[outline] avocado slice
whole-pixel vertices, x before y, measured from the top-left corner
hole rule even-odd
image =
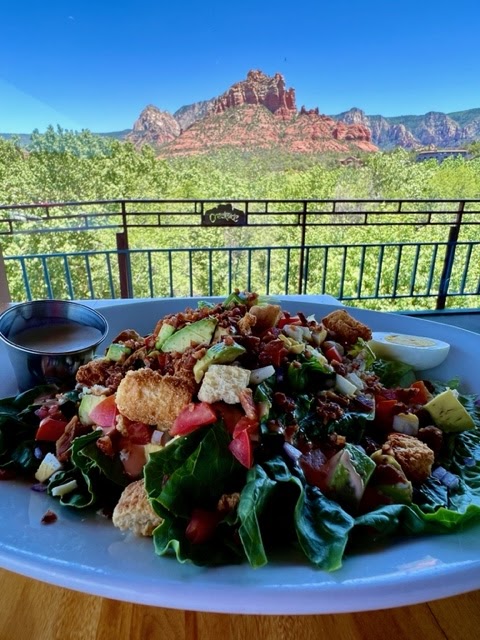
[[[187,325],[186,325],[174,333],[163,342],[161,350],[165,352],[175,352],[182,353],[192,344],[208,344],[210,343],[217,324],[217,319],[207,317]]]
[[[157,336],[156,342],[155,343],[155,347],[157,350],[161,349],[164,343],[175,331],[175,327],[167,323],[163,323]]]
[[[90,419],[89,415],[95,406],[105,399],[105,396],[103,395],[98,396],[90,394],[85,394],[81,400],[78,410],[78,416],[81,423],[86,426],[91,426],[95,423]]]
[[[424,406],[434,421],[436,426],[446,433],[455,433],[473,429],[475,426],[473,419],[461,403],[452,389],[448,388],[443,392],[436,396],[426,404]]]
[[[399,462],[393,456],[383,453],[379,449],[372,454],[371,459],[378,465],[389,465],[398,471],[396,475],[399,479],[395,482],[388,483],[382,482],[374,485],[373,489],[378,494],[387,498],[390,503],[411,504],[413,495],[413,485],[406,477],[404,472]]]
[[[355,509],[362,498],[365,488],[375,468],[375,462],[358,447],[347,443],[344,448],[334,455],[326,464],[328,468],[327,482],[328,494],[336,499],[341,504],[347,508]]]
[[[122,344],[118,343],[112,343],[108,348],[105,357],[110,360],[117,362],[121,361],[131,354],[132,350],[128,347]]]
[[[236,358],[245,353],[246,349],[242,346],[234,342],[228,345],[223,342],[218,342],[210,347],[202,358],[195,363],[193,370],[194,376],[197,383],[201,382],[204,374],[211,364],[224,364],[233,362]]]

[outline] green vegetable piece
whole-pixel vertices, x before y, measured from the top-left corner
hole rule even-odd
[[[106,354],[106,358],[113,361],[118,362],[122,361],[127,356],[131,354],[131,349],[123,344],[117,343],[112,343],[108,348]]]
[[[193,370],[195,380],[198,384],[202,379],[204,374],[211,364],[224,364],[233,362],[236,358],[245,353],[246,349],[242,346],[236,343],[228,345],[223,342],[219,342],[211,346],[207,351],[204,356],[195,363]]]
[[[376,466],[369,456],[362,452],[362,450],[354,445],[347,443],[344,448],[332,457],[327,463],[328,467],[327,485],[329,490],[329,494],[337,499],[339,503],[348,508],[355,508],[361,500],[366,486]]]
[[[466,410],[452,390],[448,388],[428,402],[424,407],[428,412],[434,421],[436,426],[446,433],[455,433],[469,430],[475,427],[474,420]]]
[[[175,352],[182,353],[192,344],[209,344],[217,324],[217,319],[207,317],[187,325],[174,333],[170,337],[166,339],[161,348],[165,352]]]
[[[387,497],[395,504],[409,504],[412,502],[413,490],[412,482],[405,480],[405,482],[398,482],[394,484],[381,484],[376,486],[375,488],[378,492]]]
[[[167,339],[175,332],[175,326],[165,323],[163,323],[161,327],[155,343],[155,347],[157,350],[162,348],[162,346]]]
[[[105,396],[97,396],[90,394],[85,394],[80,403],[78,411],[79,420],[83,425],[90,426],[94,424],[94,423],[89,416],[94,407],[98,404],[105,399]]]

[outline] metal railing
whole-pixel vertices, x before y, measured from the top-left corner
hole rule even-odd
[[[72,299],[154,297],[185,295],[222,295],[237,287],[269,294],[328,293],[349,304],[358,301],[377,308],[402,307],[443,309],[447,306],[480,307],[480,200],[221,200],[142,200],[138,199],[78,202],[7,205],[0,206],[0,239],[13,300],[64,297]]]

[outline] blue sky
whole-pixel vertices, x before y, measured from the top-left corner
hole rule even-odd
[[[283,73],[288,87],[296,89],[297,107],[318,107],[321,113],[335,114],[355,106],[370,114],[394,115],[421,114],[431,110],[449,112],[480,107],[480,4],[476,0],[445,2],[441,0],[361,1],[261,0],[190,2],[112,0],[24,0],[17,2],[2,0],[0,14],[0,133],[30,133],[35,127],[42,131],[49,125],[103,132],[129,129],[147,103],[172,113],[183,105],[215,97],[246,76],[249,69],[260,69],[268,74]]]

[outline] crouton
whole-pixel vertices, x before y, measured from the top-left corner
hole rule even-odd
[[[251,335],[252,331],[252,327],[254,327],[257,321],[257,317],[247,311],[245,315],[238,321],[238,328],[240,332],[245,335]]]
[[[104,385],[109,375],[109,371],[112,366],[112,362],[106,358],[96,358],[79,367],[76,373],[76,381],[80,384],[89,387],[99,384]]]
[[[210,365],[204,376],[202,384],[198,393],[198,400],[212,404],[219,401],[223,401],[228,404],[235,404],[240,402],[240,392],[248,386],[250,378],[250,371],[233,365]]]
[[[326,316],[322,321],[323,326],[327,329],[330,335],[337,341],[343,344],[354,345],[357,341],[359,337],[366,341],[370,340],[372,336],[370,328],[355,319],[345,309],[338,309]]]
[[[117,390],[116,403],[120,413],[133,421],[156,426],[159,430],[168,430],[184,406],[191,402],[193,395],[193,384],[185,378],[161,374],[148,368],[144,368],[133,371],[129,371],[122,380]]]
[[[135,535],[142,536],[152,536],[154,530],[163,520],[155,513],[150,504],[146,493],[143,479],[131,483],[126,487],[122,493],[119,501],[114,509],[112,519],[113,525],[123,531],[132,531]]]
[[[259,334],[275,326],[282,314],[282,310],[279,305],[269,304],[263,305],[255,305],[250,308],[250,314],[256,317],[255,329],[255,333]]]
[[[401,466],[407,478],[414,482],[421,483],[425,481],[431,474],[432,467],[434,460],[434,452],[424,443],[417,438],[409,435],[397,433],[391,433],[382,447],[382,453],[393,456]]]

